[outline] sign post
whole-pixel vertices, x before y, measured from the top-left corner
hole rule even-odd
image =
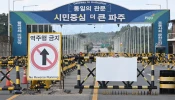
[[[61,78],[61,61],[62,45],[61,47],[62,41],[61,43],[62,34],[60,33],[29,33],[28,36],[28,71],[27,76],[28,80],[60,80]]]

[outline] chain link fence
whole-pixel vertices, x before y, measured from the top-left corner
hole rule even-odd
[[[13,42],[13,38],[5,35],[0,35],[0,56],[11,56],[12,51],[11,47]]]

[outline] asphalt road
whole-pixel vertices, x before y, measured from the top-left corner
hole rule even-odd
[[[64,93],[63,91],[59,92],[56,92],[50,95],[47,94],[44,94],[45,92],[41,93],[42,94],[30,95],[29,94],[21,95],[17,96],[14,100],[32,100],[30,99],[37,100],[154,100],[164,100],[168,99],[169,100],[173,100],[175,97],[175,95],[135,95],[131,95],[133,91],[135,92],[139,92],[138,91],[143,93],[144,91],[147,92],[148,90],[110,90],[112,89],[104,90],[98,90],[98,93],[96,94],[98,98],[96,99],[92,99],[93,95],[93,88],[92,90],[88,89],[84,89],[82,94],[80,94],[78,93],[78,89],[74,89],[74,85],[78,83],[76,83],[77,75],[77,71],[75,70],[68,76],[66,76],[65,81],[65,89],[67,90],[71,90],[71,93],[69,94]],[[166,68],[158,66],[155,66],[155,85],[159,87],[159,71],[161,70],[165,70]],[[1,91],[0,94],[0,100],[5,100],[13,95],[14,94],[11,94],[7,91]],[[149,80],[151,79],[151,66],[148,66],[143,73],[145,77]],[[142,76],[139,76],[138,80],[132,85],[148,85],[148,83],[144,80]],[[82,66],[81,69],[81,80],[83,80],[89,73],[86,68]],[[90,76],[84,84],[87,85],[94,85],[94,80],[92,76]],[[14,69],[10,74],[11,79],[15,82],[15,78],[16,74]],[[109,82],[108,86],[109,85],[123,85],[123,83],[121,82]],[[95,63],[91,64],[90,63],[86,65],[91,69],[94,67],[95,67]],[[59,90],[58,86],[54,86],[50,89],[55,89]],[[1,87],[4,86],[5,82],[5,79],[0,85]],[[157,90],[152,90],[158,94],[159,93],[159,89],[155,89]],[[138,68],[141,69],[143,68],[140,63],[139,65],[138,63]],[[121,95],[121,93],[126,92],[129,94],[127,95]],[[22,80],[22,78],[23,72],[21,69],[20,74]],[[22,85],[22,87],[26,87],[26,85]],[[46,92],[46,93],[47,93],[50,91]],[[44,89],[43,91],[45,91]],[[116,91],[116,95],[115,93]]]
[[[54,86],[47,92],[44,90],[42,91],[45,91],[40,94],[32,95],[27,94],[23,95],[21,95],[15,98],[14,100],[91,100],[92,98],[92,96],[93,90],[88,89],[86,90],[84,89],[82,94],[77,93],[80,91],[78,89],[74,89],[74,87],[77,83],[76,84],[77,80],[77,70],[76,70],[74,71],[68,76],[66,76],[65,81],[65,90],[71,90],[71,93],[69,94],[62,92],[64,91],[59,91],[59,89],[58,86],[54,87]],[[89,74],[88,70],[83,66],[81,68],[81,77],[82,75],[81,80],[82,80]],[[93,78],[91,75],[84,84],[89,85],[93,85],[94,83]],[[53,94],[49,95],[45,94],[47,93],[52,90],[58,90],[58,91]],[[94,67],[95,67],[95,63],[91,64],[87,64],[87,66],[91,68]]]
[[[153,95],[144,95],[144,91],[145,93],[149,90],[126,90],[122,89],[116,90],[99,90],[98,100],[173,100],[175,97],[175,95],[159,95],[159,75],[160,70],[164,70],[167,68],[160,66],[155,66],[155,87],[156,85],[158,89],[153,90]],[[139,76],[136,83],[135,81],[133,85],[134,86],[138,86],[136,85],[143,86],[148,86],[148,84],[144,79],[142,76]],[[144,71],[143,73],[146,78],[151,81],[151,66],[147,66],[147,67]],[[121,82],[111,82],[107,85],[123,85],[123,83]],[[142,69],[143,68],[141,64],[138,64],[138,67],[141,71]],[[131,94],[134,93],[140,93],[136,95]],[[158,94],[158,95],[155,95],[155,93]],[[127,91],[127,96],[126,94]],[[141,94],[142,91],[142,96]],[[174,68],[173,69],[174,71]]]

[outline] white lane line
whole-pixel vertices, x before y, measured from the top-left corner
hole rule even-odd
[[[147,75],[151,76],[152,75],[148,73]]]
[[[151,74],[147,73],[147,75],[151,76]],[[161,79],[156,79],[159,80]]]

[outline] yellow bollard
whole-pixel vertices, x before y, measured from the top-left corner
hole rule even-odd
[[[47,90],[50,89],[51,84],[51,80],[45,80],[45,85],[47,85],[43,87]]]
[[[30,89],[34,89],[38,82],[37,80],[32,80],[31,83]]]

